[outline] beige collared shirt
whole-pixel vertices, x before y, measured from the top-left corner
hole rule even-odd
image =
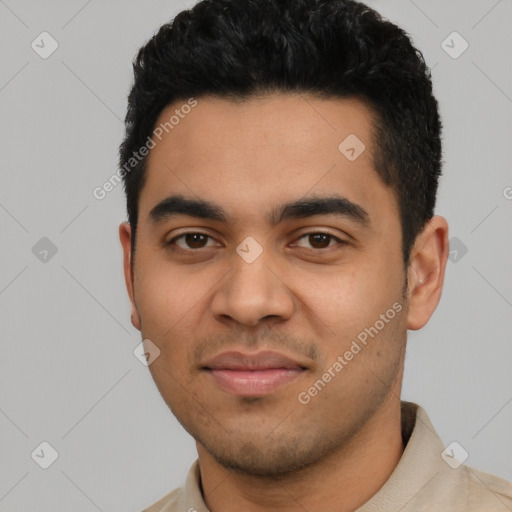
[[[443,458],[441,454],[446,449],[424,410],[418,405],[408,402],[402,402],[402,434],[406,447],[397,467],[380,490],[356,512],[451,512],[455,511],[474,512],[512,512],[512,484],[498,477],[477,470],[463,464],[457,467],[457,448],[447,450]],[[197,459],[189,470],[184,487],[175,490],[142,512],[209,512],[202,497],[199,482],[200,473]]]

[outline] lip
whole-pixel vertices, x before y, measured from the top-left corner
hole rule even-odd
[[[227,392],[238,396],[249,397],[266,396],[285,384],[289,383],[303,373],[307,369],[302,364],[278,352],[268,351],[253,353],[247,353],[236,351],[232,351],[219,354],[203,363],[202,367],[213,379],[220,388]]]

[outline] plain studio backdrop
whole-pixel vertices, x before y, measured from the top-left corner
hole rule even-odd
[[[123,276],[118,224],[126,218],[122,186],[116,187],[99,200],[92,193],[116,172],[118,146],[123,136],[126,99],[132,79],[131,62],[138,48],[165,22],[194,2],[168,1],[54,1],[0,0],[0,135],[1,159],[0,218],[2,243],[0,257],[0,303],[2,356],[0,366],[0,432],[2,460],[0,468],[0,510],[9,512],[108,511],[139,511],[181,484],[196,454],[193,440],[178,424],[161,398],[146,367],[133,355],[141,336],[130,324],[130,312]],[[512,3],[508,0],[451,1],[437,0],[374,0],[367,3],[407,30],[430,66],[444,124],[444,169],[436,212],[449,220],[452,249],[441,303],[427,327],[409,336],[403,397],[424,405],[446,446],[455,440],[469,453],[467,464],[512,480],[512,269],[512,169],[512,68],[507,64],[512,46]],[[51,465],[43,470],[42,451]]]

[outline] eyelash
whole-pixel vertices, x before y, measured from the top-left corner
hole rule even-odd
[[[205,249],[205,247],[197,249],[185,249],[177,245],[178,249],[174,247],[176,241],[189,235],[202,235],[210,239],[214,239],[209,234],[198,231],[192,231],[183,233],[175,237],[168,242],[165,243],[165,246],[169,247],[173,250],[178,250],[189,252],[199,252]],[[313,231],[302,234],[297,240],[313,235],[324,235],[337,242],[341,245],[347,245],[347,242],[335,236],[330,233],[322,231]],[[315,252],[321,252],[335,246],[334,245],[319,249],[311,248]],[[300,248],[305,249],[304,246]]]

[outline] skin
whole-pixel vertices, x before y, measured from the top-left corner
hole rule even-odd
[[[351,99],[320,99],[305,95],[273,94],[239,102],[210,97],[198,97],[198,105],[150,151],[146,181],[140,195],[135,260],[130,253],[131,231],[128,222],[120,225],[126,283],[132,306],[132,324],[162,352],[149,367],[161,395],[186,430],[196,439],[203,494],[210,511],[323,510],[352,511],[368,501],[389,477],[403,453],[400,422],[400,397],[407,330],[424,327],[440,300],[448,251],[448,229],[445,218],[434,216],[416,240],[408,269],[404,268],[401,251],[401,229],[397,199],[373,168],[372,113],[362,102]],[[200,365],[206,358],[235,348],[243,351],[276,350],[301,363],[307,370],[271,394],[255,398],[237,397],[219,388]],[[318,215],[269,225],[265,215],[283,202],[336,193],[361,206],[368,214],[368,226],[337,215]],[[180,216],[154,223],[149,220],[149,212],[158,202],[175,193],[219,203],[232,218],[230,223]],[[299,403],[298,394],[308,390],[366,328],[371,326],[397,302],[403,309],[307,404]],[[356,134],[367,148],[355,161],[349,161],[337,148],[349,134]],[[250,235],[264,250],[250,265],[235,250]],[[175,242],[174,251],[164,243],[183,233],[199,231],[212,237],[198,242],[183,238]],[[166,107],[156,124],[166,120],[184,101]],[[319,240],[304,235],[325,232],[335,237]]]

